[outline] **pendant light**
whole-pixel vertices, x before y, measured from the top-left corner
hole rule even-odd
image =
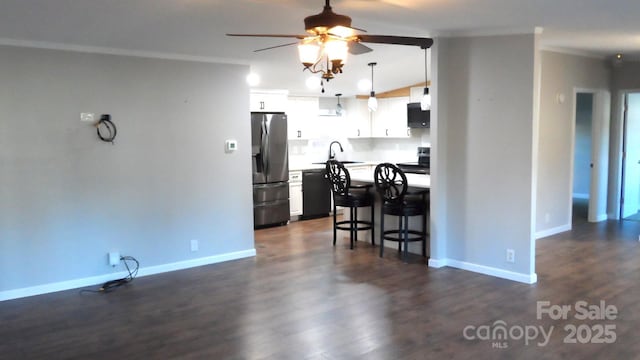
[[[428,48],[425,48],[425,85],[423,93],[423,96],[421,100],[421,110],[425,111],[431,109],[431,96],[429,92],[428,83],[428,57],[429,59],[428,52]]]
[[[340,93],[335,94],[335,95],[337,98],[337,103],[336,107],[335,112],[337,116],[342,116],[343,107],[342,106],[340,102],[340,97],[343,95]]]
[[[373,69],[375,65],[377,65],[376,61],[368,64],[371,68],[371,89],[370,96],[368,100],[368,108],[370,112],[374,112],[377,110],[378,104],[377,100],[375,96],[375,91],[372,89],[374,88],[373,81]]]

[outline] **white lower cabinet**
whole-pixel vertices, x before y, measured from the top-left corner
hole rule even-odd
[[[290,216],[295,216],[302,215],[303,206],[302,187],[302,171],[291,171],[289,174],[289,190],[290,212]]]

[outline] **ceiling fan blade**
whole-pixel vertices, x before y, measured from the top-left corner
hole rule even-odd
[[[267,50],[269,50],[277,48],[289,46],[298,44],[298,42],[293,42],[295,43],[290,43],[273,46],[265,48],[254,50],[254,52],[259,52]]]
[[[431,47],[433,43],[433,39],[429,38],[413,37],[396,36],[382,35],[358,35],[357,38],[362,42],[373,43],[392,44],[401,45],[418,46],[424,49]]]
[[[353,41],[349,42],[349,53],[353,54],[354,55],[358,55],[366,53],[373,51],[372,49],[356,41]]]
[[[292,38],[303,39],[309,36],[307,35],[298,35],[278,34],[226,34],[227,36],[242,37],[267,37],[288,38]]]

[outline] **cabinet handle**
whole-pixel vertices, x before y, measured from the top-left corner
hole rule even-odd
[[[407,128],[407,136],[409,136],[410,138],[411,134],[411,129],[409,128]]]
[[[300,138],[301,138],[301,132],[299,129],[297,132],[297,137]]]
[[[260,104],[260,108],[262,111],[265,107],[265,105],[264,101],[261,101]]]
[[[385,135],[388,136],[389,136],[388,131],[388,129],[385,129]]]
[[[357,129],[357,136],[360,137],[360,129]]]

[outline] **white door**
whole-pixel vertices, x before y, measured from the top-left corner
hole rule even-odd
[[[610,103],[610,93],[606,91],[599,91],[594,94],[592,128],[592,167],[588,217],[588,222],[595,222],[602,221],[607,219],[607,200],[608,178],[609,135]]]
[[[628,93],[626,99],[627,102],[624,135],[623,162],[623,189],[621,202],[622,218],[626,218],[637,214],[640,209],[639,203],[640,201],[640,113],[640,93]]]

